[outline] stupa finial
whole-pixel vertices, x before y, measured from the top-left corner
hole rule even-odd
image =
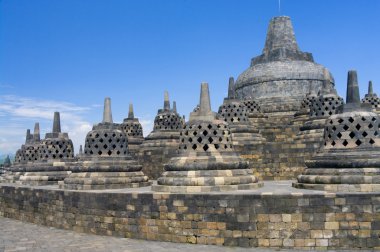
[[[34,128],[33,141],[35,142],[39,142],[40,140],[40,129],[39,124],[40,123],[36,122]]]
[[[350,103],[360,104],[360,98],[358,82],[357,74],[356,70],[350,70],[348,73],[347,87],[346,102],[347,104]]]
[[[129,106],[128,118],[131,119],[135,118],[134,117],[134,114],[133,105],[134,104],[130,103]]]
[[[54,112],[53,128],[53,131],[51,132],[56,133],[61,133],[60,115],[60,113],[58,112]]]
[[[228,96],[229,99],[234,99],[236,98],[235,91],[234,82],[234,78],[232,77],[229,78],[228,94]]]
[[[170,104],[168,91],[165,91],[164,94],[164,110],[170,110]]]
[[[112,117],[111,104],[111,98],[107,97],[106,97],[104,101],[104,106],[103,119],[102,123],[113,123]]]
[[[173,112],[176,113],[177,113],[177,110],[176,101],[173,101]]]
[[[368,95],[373,95],[373,88],[372,81],[369,81],[368,88]]]
[[[83,148],[81,144],[79,150],[79,155],[83,155]]]
[[[211,112],[211,108],[209,90],[208,83],[204,82],[202,82],[201,85],[200,102],[200,110],[199,110],[201,115],[210,113]]]

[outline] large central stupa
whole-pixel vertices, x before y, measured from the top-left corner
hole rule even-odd
[[[252,59],[250,67],[238,76],[235,86],[236,93],[239,98],[246,98],[250,97],[259,102],[264,112],[268,113],[279,112],[291,114],[298,110],[303,99],[308,93],[312,91],[316,93],[320,90],[325,80],[324,72],[327,71],[330,84],[334,86],[334,80],[330,72],[323,66],[315,63],[312,54],[307,52],[302,52],[299,48],[295,38],[292,24],[290,18],[286,16],[279,16],[272,19],[269,25],[264,49],[262,54]]]

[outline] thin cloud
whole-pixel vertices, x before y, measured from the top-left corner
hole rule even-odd
[[[41,137],[44,138],[44,133],[49,132],[52,126],[53,115],[55,111],[59,111],[61,116],[62,132],[68,132],[70,137],[74,141],[75,150],[79,150],[79,145],[84,142],[87,132],[91,130],[92,124],[84,118],[84,114],[91,109],[87,107],[82,107],[71,103],[51,100],[43,100],[35,98],[15,96],[16,95],[4,95],[0,97],[0,153],[14,153],[24,142],[26,129],[29,128],[33,131],[34,122],[39,122],[41,130]]]

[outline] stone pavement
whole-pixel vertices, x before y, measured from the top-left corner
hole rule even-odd
[[[179,251],[188,252],[200,252],[204,251],[211,252],[244,252],[253,251],[257,252],[290,251],[294,250],[281,250],[258,248],[219,247],[219,246],[186,244],[150,241],[104,236],[100,236],[88,234],[78,233],[71,231],[46,227],[11,219],[0,217],[0,252],[27,251],[47,251],[51,252],[82,251],[89,251],[93,252],[102,251],[122,252],[120,251],[137,252],[175,252]]]

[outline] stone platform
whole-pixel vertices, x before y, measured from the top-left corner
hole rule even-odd
[[[296,189],[291,187],[292,181],[265,181],[264,187],[254,190],[246,190],[227,192],[173,194],[161,192],[152,192],[150,187],[119,189],[84,191],[63,190],[55,186],[32,186],[5,184],[0,184],[0,216],[17,219],[42,225],[86,233],[169,242],[246,247],[314,249],[380,249],[380,193],[328,193],[321,191]]]

